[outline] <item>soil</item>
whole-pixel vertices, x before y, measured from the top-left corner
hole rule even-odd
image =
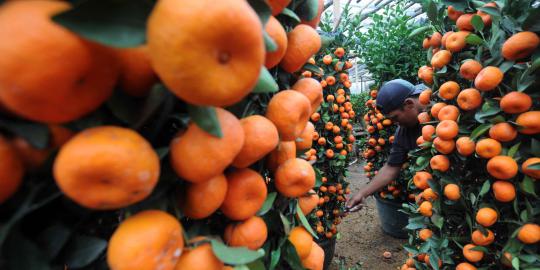
[[[349,214],[343,221],[338,228],[341,233],[341,238],[337,240],[335,255],[330,270],[366,269],[379,270],[393,270],[398,269],[404,262],[406,258],[406,253],[401,246],[406,243],[406,239],[397,239],[383,233],[380,224],[374,197],[367,198],[367,206],[358,212]],[[363,174],[363,164],[354,164],[349,167],[350,176],[348,178],[350,184],[352,194],[367,183],[368,179]],[[386,259],[382,256],[385,251],[389,251],[393,254],[391,259]],[[339,268],[340,262],[344,264],[345,268]],[[361,263],[361,267],[358,267],[357,263]]]

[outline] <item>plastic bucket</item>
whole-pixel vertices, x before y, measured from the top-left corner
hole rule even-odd
[[[383,199],[378,196],[373,196],[376,198],[376,202],[378,213],[382,227],[383,232],[393,237],[397,238],[404,239],[408,237],[407,231],[404,229],[407,225],[408,221],[408,216],[404,213],[397,210],[401,210],[401,204],[399,203]]]
[[[330,269],[330,266],[332,262],[334,256],[336,243],[336,237],[332,237],[331,239],[326,238],[323,236],[324,238],[321,237],[320,239],[316,241],[323,250],[324,250],[325,254],[324,265],[323,269],[326,270]]]

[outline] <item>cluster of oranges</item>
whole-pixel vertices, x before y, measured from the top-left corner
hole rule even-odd
[[[420,150],[416,151],[414,163],[426,165],[416,172],[412,180],[417,191],[416,200],[416,213],[411,213],[412,217],[424,218],[419,230],[412,231],[414,238],[411,243],[420,250],[426,245],[450,239],[460,239],[431,253],[419,252],[411,255],[401,269],[414,269],[420,264],[433,267],[433,263],[454,265],[457,270],[470,270],[488,266],[500,269],[518,264],[523,268],[536,267],[540,264],[539,260],[527,261],[525,257],[536,253],[540,237],[539,215],[528,211],[529,207],[540,203],[535,191],[539,189],[540,169],[540,150],[537,145],[540,132],[540,104],[532,96],[538,95],[538,89],[529,87],[515,88],[519,84],[512,84],[513,80],[523,79],[521,68],[531,73],[531,56],[540,43],[540,39],[536,33],[524,31],[507,34],[506,39],[499,45],[500,54],[491,51],[491,56],[480,55],[472,60],[475,52],[485,49],[486,43],[471,45],[466,38],[476,32],[490,42],[498,36],[489,34],[500,30],[500,17],[496,20],[479,9],[476,13],[461,12],[448,6],[448,19],[455,21],[456,28],[443,34],[436,32],[424,40],[424,47],[432,52],[431,65],[420,68],[418,76],[431,87],[420,94],[419,102],[428,108],[417,117],[422,125],[422,134],[417,140]],[[489,57],[497,57],[512,64],[510,69],[489,61]],[[499,8],[496,3],[488,3],[483,7],[495,9],[504,15],[507,9]],[[481,19],[485,30],[476,29],[471,21]],[[490,26],[498,29],[491,31]]]
[[[31,174],[57,150],[52,167],[52,177],[64,195],[81,206],[95,211],[116,210],[131,206],[149,197],[162,177],[162,168],[169,165],[176,175],[167,181],[176,182],[177,201],[167,209],[178,209],[186,220],[205,219],[218,212],[227,219],[221,238],[229,247],[245,247],[252,250],[261,248],[269,236],[266,220],[256,215],[267,199],[268,185],[272,185],[279,194],[289,200],[298,200],[303,211],[310,213],[320,202],[311,198],[316,180],[315,171],[309,162],[296,156],[297,150],[311,149],[315,128],[311,122],[323,100],[323,85],[316,80],[308,77],[300,79],[288,90],[282,90],[272,96],[261,114],[239,117],[223,108],[237,103],[247,97],[258,82],[261,68],[273,68],[290,73],[297,72],[321,48],[321,38],[315,30],[325,3],[318,1],[318,15],[313,19],[296,25],[287,33],[281,23],[272,15],[264,27],[259,17],[247,1],[196,1],[158,0],[147,20],[147,43],[134,49],[117,49],[88,40],[54,22],[50,17],[73,8],[68,2],[47,0],[30,1],[10,1],[0,5],[0,37],[7,41],[0,44],[3,56],[0,60],[0,106],[3,117],[33,121],[48,125],[50,135],[45,149],[38,149],[24,139],[8,133],[0,136],[0,204],[4,203],[22,187],[24,174]],[[110,238],[107,253],[107,261],[111,269],[229,269],[214,253],[208,236],[185,238],[185,231],[179,217],[162,210],[145,210],[128,216],[119,216],[120,223]],[[144,137],[136,130],[117,125],[100,125],[77,132],[59,125],[75,121],[97,110],[112,94],[115,86],[132,96],[145,98],[154,84],[162,82],[173,95],[191,105],[211,107],[221,135],[213,135],[193,121],[166,142],[169,159],[162,160],[153,148],[161,143]],[[299,225],[287,236],[307,269],[321,269],[325,253]],[[343,149],[337,154],[346,155],[350,150],[350,138],[334,135],[335,149]],[[275,17],[292,1],[267,0]],[[275,51],[266,51],[263,37],[265,30],[277,46]],[[343,91],[339,104],[347,107],[347,119],[355,114],[346,103]],[[343,135],[353,129],[347,120],[341,124]],[[263,165],[263,170],[254,170],[255,165]],[[344,194],[344,188],[335,193]]]

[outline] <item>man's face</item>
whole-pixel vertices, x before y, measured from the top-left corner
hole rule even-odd
[[[393,122],[401,126],[408,127],[414,127],[418,125],[419,123],[417,114],[418,114],[417,110],[414,109],[414,106],[410,106],[412,105],[406,103],[402,108],[394,110],[385,115],[385,116]]]

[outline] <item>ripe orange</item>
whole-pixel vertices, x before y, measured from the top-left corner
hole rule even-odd
[[[280,141],[276,149],[269,154],[267,160],[267,164],[266,164],[270,171],[274,172],[278,167],[286,161],[290,159],[294,159],[296,156],[296,145],[294,141]],[[324,140],[324,138],[320,138],[319,141],[322,139]]]
[[[426,126],[422,127],[422,136],[425,142],[426,141],[432,141],[432,136],[435,132],[435,127],[431,125],[424,125]]]
[[[519,132],[520,133],[530,135],[534,135],[540,133],[540,111],[531,111],[523,113],[522,113],[517,117],[516,122],[519,125],[523,127],[523,128],[518,130]]]
[[[183,212],[185,216],[195,219],[202,219],[207,217],[214,213],[218,209],[219,209],[226,197],[228,185],[227,180],[223,174],[221,174],[204,182],[194,184],[189,182],[184,195],[181,199],[182,212]]]
[[[420,172],[416,172],[413,178],[414,185],[418,188],[422,190],[429,188],[429,184],[428,181],[432,179],[432,175],[430,173],[423,171],[418,171]]]
[[[424,105],[428,105],[430,103],[431,93],[432,95],[432,90],[428,88],[428,89],[425,90],[421,92],[419,96],[419,100],[420,104]]]
[[[475,245],[482,246],[486,246],[494,242],[495,238],[495,237],[492,231],[488,229],[486,229],[487,233],[487,235],[486,235],[481,231],[477,229],[471,234],[472,241]]]
[[[463,14],[457,19],[456,24],[457,28],[461,31],[473,31],[474,29],[474,28],[471,22],[472,18],[475,14]]]
[[[496,140],[489,138],[484,138],[486,139],[482,139],[476,143],[475,151],[480,157],[489,159],[490,158],[494,157],[500,154],[502,150],[502,145]]]
[[[517,174],[518,170],[518,166],[516,162],[513,158],[506,156],[495,156],[488,161],[487,166],[488,173],[492,176],[498,179],[507,180],[513,178]]]
[[[297,197],[305,194],[315,185],[315,172],[312,166],[306,161],[298,158],[287,160],[286,162],[279,166],[275,173],[275,184],[276,188],[283,196],[290,197]]]
[[[455,21],[464,13],[462,12],[457,10],[452,6],[451,5],[447,7],[448,17],[451,19],[449,20]]]
[[[446,32],[443,36],[441,40],[441,44],[443,48],[446,48],[446,43],[447,39],[450,35],[454,33],[453,31],[450,31]]]
[[[273,15],[275,16],[279,14],[288,6],[291,1],[292,0],[266,0],[266,1],[270,7],[272,14]]]
[[[426,123],[432,120],[431,119],[431,118],[427,112],[422,112],[418,115],[418,119],[419,123]]]
[[[425,66],[421,66],[423,67],[420,67],[418,73],[418,77],[423,80],[426,84],[431,85],[433,82],[433,76],[434,72],[432,67]]]
[[[429,49],[431,45],[429,39],[429,37],[427,37],[423,40],[422,45],[422,47],[425,49]]]
[[[531,157],[533,158],[528,158],[522,165],[522,172],[527,175],[535,179],[540,179],[540,170],[536,169],[537,170],[533,169],[526,168],[529,166],[533,164],[540,163],[540,158],[538,157]]]
[[[447,104],[440,102],[433,105],[430,111],[432,116],[436,118],[438,118],[439,111]]]
[[[440,50],[432,56],[431,62],[431,66],[436,69],[440,69],[448,64],[452,59],[452,54],[450,51],[446,50]]]
[[[502,82],[504,75],[502,71],[497,67],[491,66],[487,66],[480,71],[474,81],[475,88],[481,91],[490,91],[494,89]]]
[[[436,155],[432,157],[430,161],[430,165],[433,170],[438,170],[442,172],[446,172],[449,168],[450,166],[450,162],[448,158],[444,155]]]
[[[271,15],[265,27],[265,30],[275,43],[277,48],[274,52],[266,51],[264,66],[269,69],[275,67],[281,60],[285,54],[287,47],[287,35],[284,28],[276,18]]]
[[[156,3],[148,19],[147,26],[147,39],[152,66],[163,82],[175,95],[189,103],[198,105],[227,106],[238,102],[251,92],[258,80],[260,69],[265,60],[265,49],[262,37],[263,33],[263,27],[256,13],[246,1],[227,0],[216,2],[211,0],[193,1],[184,2],[180,0],[163,0]],[[201,20],[200,14],[204,14],[204,20]]]
[[[455,121],[449,120],[443,120],[437,125],[436,129],[436,133],[437,137],[439,137],[444,140],[451,140],[457,136],[459,129],[458,125]]]
[[[139,97],[147,95],[154,83],[158,81],[157,75],[156,75],[151,66],[148,51],[148,47],[145,45],[133,48],[128,48],[116,49],[116,53],[120,68],[119,85],[122,90],[131,95]]]
[[[87,129],[77,134],[61,148],[54,162],[53,171],[56,182],[65,195],[84,207],[103,210],[122,208],[142,200],[150,194],[157,183],[160,172],[160,166],[159,157],[148,142],[141,136],[133,130],[112,126],[103,126]]]
[[[425,143],[425,141],[423,137],[421,136],[419,136],[416,141],[417,146],[420,146]],[[421,147],[424,148],[426,147]]]
[[[467,111],[473,110],[479,107],[482,103],[482,97],[479,91],[473,88],[469,88],[463,90],[458,94],[457,101],[459,107],[464,110]]]
[[[462,262],[457,265],[455,270],[477,270],[477,268],[471,264],[466,262]]]
[[[470,59],[464,62],[460,67],[459,73],[463,78],[471,81],[475,79],[478,73],[482,70],[483,67],[478,61]]]
[[[10,41],[0,43],[0,52],[3,56],[0,60],[0,103],[12,112],[22,117],[30,120],[48,123],[65,123],[79,118],[95,110],[110,96],[118,78],[119,71],[114,50],[93,42],[87,41],[53,21],[50,17],[71,8],[71,4],[63,1],[10,1],[2,5],[2,11],[0,15],[0,39]]]
[[[189,242],[193,244],[200,242],[204,242],[201,244],[199,244],[190,248],[186,247],[182,253],[174,270],[195,270],[199,269],[212,270],[223,270],[224,264],[216,256],[213,251],[211,244],[202,237],[196,237]]]
[[[310,190],[307,194],[298,197],[298,203],[304,215],[308,215],[310,213],[315,209],[318,204],[320,198],[314,190]]]
[[[439,137],[436,137],[433,141],[433,145],[437,151],[443,154],[449,154],[454,150],[455,146],[455,144],[454,140],[444,140]],[[448,121],[450,120],[445,120]]]
[[[316,122],[320,120],[320,114],[318,113],[313,113],[310,117],[311,121]]]
[[[314,242],[312,242],[312,246],[311,251],[308,256],[301,261],[304,268],[311,270],[323,270],[325,255],[325,253],[323,249],[318,245]]]
[[[295,141],[296,145],[296,149],[301,150],[308,149],[312,147],[313,139],[313,135],[315,132],[316,134],[314,125],[309,121],[306,124],[306,126],[300,135]],[[338,128],[338,133],[339,131],[339,126]]]
[[[235,247],[240,247],[242,246],[252,250],[256,250],[262,246],[266,240],[268,235],[268,231],[267,226],[263,219],[257,216],[253,216],[244,221],[232,223],[228,225],[225,229],[224,234],[224,239],[226,243],[230,246]]]
[[[500,108],[506,113],[513,114],[522,113],[527,111],[531,108],[532,104],[532,98],[527,94],[520,92],[514,91],[506,94],[500,101]]]
[[[288,40],[288,44],[286,52],[280,64],[281,67],[286,71],[290,73],[297,71],[304,65],[311,56],[318,52],[321,46],[321,39],[318,33],[310,26],[303,24],[298,24],[292,31],[287,34]]]
[[[108,243],[107,256],[107,261],[110,268],[116,270],[143,269],[164,269],[173,270],[184,247],[183,228],[177,219],[166,212],[158,210],[146,210],[131,216],[121,223],[112,235]]]
[[[448,120],[457,121],[457,120],[459,116],[459,110],[456,106],[452,105],[447,105],[443,107],[442,107],[439,112],[438,115],[438,119],[442,121],[443,120]]]
[[[273,96],[268,105],[266,113],[266,117],[277,127],[279,134],[281,140],[290,141],[295,140],[301,133],[304,129],[310,115],[311,107],[309,99],[304,95],[297,91],[289,90],[285,90],[279,92]]]
[[[253,170],[247,168],[245,169],[239,169],[227,174],[228,187],[226,196],[224,201],[220,208],[227,217],[233,220],[244,220],[254,215],[262,206],[267,196],[267,189],[265,181],[260,174]]]
[[[539,242],[540,240],[540,226],[537,224],[533,224],[529,223],[522,226],[519,231],[517,236],[520,241],[526,244],[535,244]]]
[[[484,207],[484,208],[479,209],[476,215],[476,222],[481,225],[485,227],[489,227],[496,223],[498,218],[498,216],[497,212],[493,209],[488,207]]]
[[[425,201],[421,203],[419,207],[419,213],[422,213],[420,214],[427,217],[431,217],[433,215],[432,208],[432,203],[428,201]]]
[[[460,88],[459,84],[454,81],[450,81],[443,83],[439,88],[439,96],[444,99],[449,100],[453,99],[454,98],[459,94]]]
[[[292,244],[295,248],[297,252],[300,259],[304,259],[308,257],[311,252],[312,248],[313,238],[310,233],[306,231],[304,227],[299,226],[293,228],[290,232],[288,239]]]
[[[517,60],[522,59],[527,57],[533,53],[540,43],[540,39],[536,33],[527,31],[523,31],[515,34],[505,41],[503,44],[501,52],[503,57],[508,60]]]
[[[322,87],[318,81],[314,79],[310,78],[304,78],[299,80],[293,85],[291,89],[298,91],[305,95],[309,99],[311,106],[311,113],[315,113],[319,109],[320,105],[323,101],[323,91]]]
[[[484,255],[484,253],[483,251],[473,250],[471,250],[477,246],[473,244],[468,244],[463,247],[463,256],[469,261],[475,263],[473,262],[477,262],[481,261]]]
[[[446,47],[449,51],[454,53],[462,51],[466,46],[467,45],[466,41],[466,37],[471,33],[467,31],[459,31],[451,34],[450,34],[446,40]]]
[[[444,194],[446,198],[452,201],[457,201],[461,197],[460,193],[460,189],[458,185],[454,184],[447,184],[444,188]]]
[[[323,62],[325,65],[329,65],[331,64],[333,60],[331,55],[325,55],[323,58]]]
[[[504,202],[510,202],[514,200],[516,196],[516,191],[514,186],[512,183],[505,181],[497,181],[492,184],[492,189],[495,197],[497,201]]]
[[[279,138],[277,129],[271,121],[264,117],[259,115],[252,115],[240,120],[244,134],[244,143],[241,150],[233,160],[232,165],[238,168],[246,168],[262,158],[270,152],[275,149],[279,142]],[[313,128],[312,130],[308,130],[309,134],[307,134],[308,137],[307,142],[309,146],[301,149],[311,148]]]
[[[517,131],[515,127],[514,127],[510,124],[505,122],[501,122],[496,124],[489,129],[489,136],[494,139],[500,142],[508,142],[514,140],[517,136]]]
[[[438,195],[430,188],[426,188],[422,193],[422,197],[426,200],[430,201],[434,201],[434,200],[438,199]],[[389,189],[390,191],[390,188]]]
[[[439,32],[434,32],[430,38],[429,40],[430,44],[431,47],[436,48],[441,46],[441,42],[442,36]]]
[[[335,55],[339,58],[343,57],[345,54],[345,50],[341,47],[337,48],[334,52],[334,56]]]
[[[244,132],[241,123],[232,113],[220,108],[216,108],[216,112],[223,136],[219,138],[208,133],[192,122],[184,133],[179,133],[171,142],[170,148],[171,154],[171,164],[176,173],[185,180],[196,183],[206,181],[213,177],[223,173],[223,172],[233,161],[237,155],[242,149],[244,142]],[[191,158],[184,158],[187,156]]]
[[[17,190],[22,182],[24,171],[23,163],[19,156],[13,147],[4,137],[0,135],[0,186],[2,187],[0,190],[0,205],[12,196]]]
[[[475,146],[476,148],[475,142],[470,139],[470,137],[460,137],[456,142],[456,146],[458,153],[462,155],[463,156],[468,156],[474,153],[475,151]]]
[[[418,234],[420,239],[424,241],[427,241],[428,238],[432,237],[433,233],[430,229],[424,228],[425,229],[421,229]]]

